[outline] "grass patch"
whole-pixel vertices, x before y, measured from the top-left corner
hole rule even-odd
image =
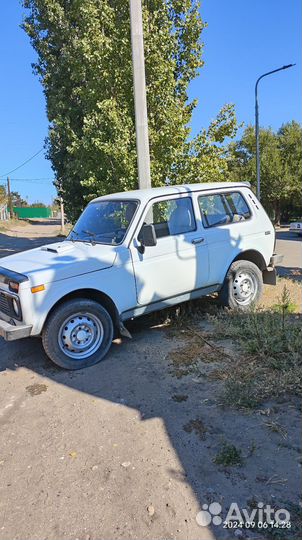
[[[230,338],[237,347],[238,351],[234,358],[231,369],[225,370],[226,378],[224,392],[222,398],[225,404],[237,407],[253,408],[266,399],[287,394],[296,395],[302,395],[302,322],[301,315],[292,314],[293,304],[285,287],[281,298],[275,306],[267,310],[260,308],[252,308],[250,312],[245,313],[239,312],[223,311],[211,318],[219,338]]]
[[[224,441],[221,448],[213,460],[214,464],[225,466],[241,466],[243,463],[242,453],[240,449],[238,449],[233,445]]]
[[[237,381],[234,373],[233,377],[226,381],[222,398],[224,404],[234,406],[238,408],[253,408],[257,406],[259,402],[259,399],[255,390],[254,384],[250,381]]]
[[[28,221],[23,220],[13,219],[11,220],[4,221],[0,221],[0,231],[9,231],[15,227],[22,227],[26,226],[27,222]]]

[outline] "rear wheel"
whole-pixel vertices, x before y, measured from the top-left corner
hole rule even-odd
[[[229,269],[219,296],[222,304],[233,309],[236,308],[243,310],[247,310],[252,303],[257,303],[262,295],[263,285],[262,272],[254,263],[244,260],[240,260],[233,262]]]
[[[43,345],[46,353],[51,360],[58,365],[66,369],[75,370],[94,365],[103,359],[110,348],[113,338],[114,328],[111,316],[105,308],[97,302],[86,299],[72,299],[57,307],[48,319],[45,325],[42,336]]]

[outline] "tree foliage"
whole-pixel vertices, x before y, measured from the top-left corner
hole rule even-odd
[[[3,204],[7,202],[7,197],[6,190],[5,186],[1,185],[0,186],[0,204]]]
[[[276,222],[280,222],[281,214],[286,220],[290,213],[302,213],[302,149],[301,145],[302,127],[299,123],[293,121],[283,125],[276,133],[270,128],[260,130],[260,155],[261,185],[261,200],[265,207],[269,211]],[[253,127],[249,126],[245,130],[241,139],[229,146],[230,155],[228,163],[229,179],[251,182],[256,190],[256,153],[255,132]]]
[[[19,192],[15,191],[12,191],[11,193],[11,197],[13,206],[20,207],[28,206],[28,204],[27,200],[23,199]]]
[[[137,173],[130,33],[129,1],[122,0],[23,0],[27,11],[24,26],[38,55],[38,61],[34,67],[44,87],[49,121],[48,156],[52,162],[60,193],[64,198],[69,216],[74,218],[89,199],[103,194],[137,188]],[[188,99],[188,86],[203,65],[201,35],[205,25],[201,17],[199,0],[143,0],[143,11],[152,185],[157,186],[167,182],[176,183],[214,179],[219,180],[225,172],[225,156],[221,144],[227,136],[233,136],[236,131],[236,119],[233,105],[225,106],[207,130],[203,130],[194,138],[190,138],[190,121],[197,101]]]

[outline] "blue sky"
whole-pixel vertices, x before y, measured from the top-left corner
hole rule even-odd
[[[238,119],[248,124],[254,122],[254,83],[260,74],[283,65],[296,62],[295,67],[266,78],[260,84],[259,92],[261,125],[277,128],[284,122],[294,119],[301,122],[301,5],[300,0],[204,0],[202,7],[203,18],[209,25],[203,34],[205,66],[201,70],[200,75],[190,86],[190,96],[199,98],[199,104],[194,113],[192,124],[193,132],[207,126],[225,103],[235,103]],[[1,127],[0,134],[0,176],[16,167],[40,149],[47,134],[47,122],[43,92],[37,77],[33,75],[31,65],[35,57],[26,35],[19,27],[22,20],[22,9],[18,0],[9,0],[1,5],[0,34],[0,49],[1,67],[0,102]],[[50,203],[55,191],[49,179],[53,178],[52,168],[42,153],[12,175],[12,189],[18,191],[31,202],[38,200]],[[38,181],[26,182],[13,179],[42,179]]]

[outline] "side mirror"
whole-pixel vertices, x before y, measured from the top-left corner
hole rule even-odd
[[[138,238],[141,244],[139,251],[144,254],[145,248],[146,247],[152,247],[157,245],[157,240],[154,225],[152,224],[144,224],[141,230]]]

